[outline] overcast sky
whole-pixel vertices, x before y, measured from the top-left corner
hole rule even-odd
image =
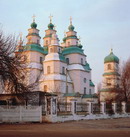
[[[37,15],[36,16],[36,22],[40,31],[40,36],[43,37],[45,33],[44,32],[49,22],[49,15],[52,14],[53,16],[53,20],[52,22],[56,25],[57,33],[61,41],[64,35],[64,31],[67,31],[69,24],[69,19],[71,15],[73,19],[73,24],[75,27],[75,31],[77,31],[77,35],[80,36],[84,51],[87,56],[87,60],[90,65],[92,69],[92,79],[96,85],[102,80],[103,67],[103,63],[104,57],[110,53],[110,48],[113,48],[114,54],[118,56],[122,62],[126,60],[130,57],[130,0],[0,0],[0,23],[4,31],[8,34],[15,34],[17,37],[20,32],[22,32],[25,39],[27,34],[27,30],[30,26],[32,19],[33,14]],[[43,42],[41,40],[41,45]]]

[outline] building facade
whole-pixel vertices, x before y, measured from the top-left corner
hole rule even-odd
[[[48,24],[48,28],[45,32],[45,36],[43,38],[43,47],[40,42],[41,38],[39,35],[39,30],[37,29],[37,25],[34,19],[30,29],[28,29],[27,42],[24,46],[21,39],[16,49],[16,54],[22,54],[26,55],[27,59],[27,70],[28,72],[26,82],[29,84],[35,83],[37,80],[38,84],[35,88],[34,91],[38,91],[49,92],[54,93],[58,95],[59,100],[66,100],[70,101],[70,99],[75,98],[78,100],[88,100],[86,99],[95,97],[94,94],[95,86],[92,81],[91,76],[91,71],[92,71],[86,59],[86,56],[80,41],[77,37],[77,33],[71,21],[62,43],[60,45],[59,40],[59,39],[57,35],[57,31],[54,28],[54,24],[53,26],[52,22],[50,18],[50,23]]]

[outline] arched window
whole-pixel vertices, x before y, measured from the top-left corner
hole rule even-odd
[[[47,66],[47,74],[50,74],[50,66]]]
[[[50,47],[50,53],[54,52],[53,51],[52,47],[51,49]]]
[[[85,79],[87,78],[84,78],[84,82],[85,84],[87,80]]]
[[[46,40],[46,45],[48,45],[48,40]]]
[[[66,58],[66,61],[68,65],[69,63],[69,58]]]
[[[62,67],[62,74],[65,74],[65,67]]]
[[[91,89],[89,89],[89,94],[92,94]]]
[[[70,42],[68,42],[68,46],[70,46]]]
[[[81,58],[81,63],[83,66],[83,58]]]
[[[42,65],[43,60],[42,56],[41,58],[40,56],[40,62]]]
[[[39,44],[39,40],[37,40],[37,44]]]
[[[86,87],[84,87],[84,94],[86,94]]]
[[[113,69],[111,68],[111,64],[108,64],[107,69],[108,67],[108,71],[109,70]]]
[[[47,92],[47,85],[44,85],[44,91]]]

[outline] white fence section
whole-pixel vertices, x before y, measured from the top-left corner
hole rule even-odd
[[[28,107],[24,106],[0,106],[0,121],[1,123],[6,122],[11,122],[9,123],[13,122],[11,123],[16,122],[42,122],[42,110],[41,106],[26,106]]]

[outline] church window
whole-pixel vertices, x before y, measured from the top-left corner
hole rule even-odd
[[[68,46],[70,46],[70,42],[68,42]]]
[[[37,44],[39,44],[39,40],[37,40]]]
[[[50,74],[50,66],[47,66],[47,74]]]
[[[40,62],[42,65],[43,60],[42,56],[41,58],[40,56]]]
[[[47,85],[44,85],[44,91],[47,92]]]
[[[84,87],[84,94],[86,94],[86,87]]]
[[[62,67],[62,74],[65,74],[65,67]]]
[[[108,70],[109,70],[113,69],[111,68],[111,64],[108,64]]]
[[[111,86],[111,79],[107,79],[107,84],[106,82],[107,86]]]
[[[92,93],[90,88],[89,91],[90,96]]]
[[[81,63],[83,66],[83,58],[81,58]]]
[[[46,45],[48,45],[48,40],[46,40]]]
[[[66,61],[68,65],[69,63],[69,58],[66,58]]]
[[[51,49],[50,47],[50,53],[54,52],[53,51],[52,47]]]
[[[84,78],[84,82],[85,84],[87,80],[85,79],[87,78]]]

